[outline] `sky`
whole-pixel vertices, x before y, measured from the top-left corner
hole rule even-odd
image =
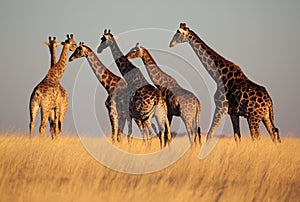
[[[118,43],[123,52],[127,53],[137,42],[150,49],[155,58],[164,70],[178,80],[181,85],[196,94],[202,104],[201,125],[202,131],[206,132],[209,128],[214,107],[212,99],[215,88],[214,83],[187,43],[171,48],[168,45],[180,22],[186,22],[188,27],[195,31],[210,47],[223,56],[239,65],[247,76],[255,82],[266,87],[273,100],[276,125],[280,130],[282,136],[300,136],[300,129],[299,118],[300,110],[299,79],[300,37],[300,2],[295,0],[285,1],[250,1],[246,2],[236,1],[154,1],[53,1],[49,2],[37,1],[13,1],[1,0],[0,5],[0,41],[2,49],[0,49],[0,92],[1,96],[0,113],[0,132],[11,131],[19,131],[25,134],[28,133],[29,115],[29,98],[34,87],[41,81],[48,71],[50,62],[49,49],[42,44],[51,36],[56,36],[59,41],[65,40],[65,34],[74,33],[76,43],[83,41],[95,51],[105,28],[111,29],[113,34],[121,36]],[[107,114],[104,104],[106,93],[91,71],[85,59],[80,59],[68,64],[61,83],[69,94],[69,107],[63,129],[71,133],[81,130],[87,133],[97,133],[99,125],[105,133],[110,130]],[[102,54],[98,55],[102,62],[116,74],[120,75],[114,64],[109,50],[105,50]],[[233,134],[231,124],[227,115],[219,133],[226,134]],[[249,132],[245,119],[241,118],[241,125],[243,136]],[[140,67],[144,74],[149,79],[141,61],[135,59],[133,63]],[[41,119],[37,116],[35,134],[38,134],[38,127]],[[178,128],[176,123],[172,130],[183,130]],[[62,48],[57,48],[58,57]],[[174,121],[180,123],[179,118]]]

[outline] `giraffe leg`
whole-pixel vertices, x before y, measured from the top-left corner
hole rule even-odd
[[[56,108],[54,109],[54,113],[55,119],[54,118],[55,122],[55,126],[54,124],[55,128],[55,136],[51,138],[54,139],[55,139],[59,137],[59,123],[60,109]]]
[[[130,145],[131,144],[133,139],[132,132],[132,118],[130,117],[127,118],[128,133],[127,137],[128,143]]]
[[[272,141],[276,143],[277,141],[280,142],[281,142],[279,135],[279,132],[277,128],[276,129],[270,118],[267,114],[266,116],[263,117],[262,121],[272,139]]]
[[[49,108],[42,107],[41,112],[41,123],[39,131],[40,132],[40,136],[41,138],[45,137],[46,127],[47,121],[49,117],[51,110],[47,109]]]
[[[50,115],[48,121],[49,119],[50,128],[50,132],[52,139],[54,138],[55,134],[55,114],[54,110],[51,110]]]
[[[115,143],[116,141],[117,133],[116,135],[117,129],[117,118],[110,110],[109,115],[110,120],[112,131],[112,143]]]
[[[29,128],[30,132],[29,135],[30,139],[32,137],[32,133],[34,129],[34,124],[39,107],[37,104],[33,103],[31,103],[30,110],[30,121]]]
[[[206,138],[207,140],[213,137],[214,137],[215,134],[217,130],[220,125],[223,118],[228,111],[228,108],[226,107],[222,107],[224,108],[216,108],[214,114],[212,124],[210,128]],[[216,106],[218,106],[217,104]]]
[[[165,142],[166,140],[169,144],[172,140],[171,129],[170,129],[173,116],[172,114],[168,114],[167,119],[169,124],[168,126],[166,121],[165,126]]]
[[[194,118],[193,125],[195,135],[194,139],[194,143],[197,144],[197,137],[198,139],[198,143],[201,144],[201,129],[199,125],[200,123],[200,114],[201,110],[200,105],[200,103],[197,99],[197,106],[196,104],[195,109],[196,113]]]
[[[193,145],[193,142],[195,138],[195,134],[193,130],[193,124],[191,119],[183,113],[182,112],[182,116],[181,117],[185,125],[188,135],[189,140],[191,145]]]
[[[122,141],[122,137],[123,131],[125,124],[126,119],[122,117],[123,118],[118,118],[118,128],[117,137],[117,141],[120,142]]]
[[[158,135],[160,139],[161,149],[171,142],[172,137],[171,136],[169,120],[168,116],[161,110],[159,110],[155,112],[155,116],[158,126],[159,130],[159,134]],[[161,113],[162,112],[164,113]],[[172,121],[172,118],[171,119]]]
[[[154,135],[153,131],[151,127],[151,122],[152,116],[151,114],[145,122],[144,120],[143,127],[145,131],[146,144],[148,144],[148,147],[151,143],[152,137]]]
[[[239,116],[234,114],[230,114],[230,116],[234,132],[234,138],[236,142],[240,142],[241,140],[240,128],[239,123]]]
[[[260,120],[256,118],[248,118],[247,121],[249,126],[250,132],[252,139],[252,140],[256,140],[260,139],[260,137],[259,124]]]
[[[62,131],[62,126],[64,122],[65,116],[67,111],[68,105],[68,97],[66,97],[63,104],[61,104],[61,108],[60,112],[58,125],[59,129],[59,135],[58,133],[59,137]]]

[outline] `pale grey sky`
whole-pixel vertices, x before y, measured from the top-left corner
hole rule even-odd
[[[99,38],[105,28],[110,28],[115,35],[120,35],[119,44],[125,54],[138,41],[147,48],[163,50],[173,54],[179,55],[190,63],[205,81],[198,81],[192,71],[183,71],[169,60],[175,72],[170,68],[164,69],[178,79],[180,75],[184,77],[181,84],[185,85],[184,80],[191,82],[191,88],[195,91],[201,102],[203,110],[201,118],[201,126],[204,132],[208,130],[211,119],[211,96],[208,91],[213,93],[213,83],[189,46],[185,44],[169,49],[168,45],[180,22],[184,22],[200,36],[206,43],[223,56],[241,66],[246,75],[254,81],[266,87],[274,102],[275,121],[280,130],[282,135],[300,134],[299,114],[300,110],[299,79],[300,37],[300,1],[281,1],[164,1],[76,1],[15,1],[1,0],[0,5],[0,42],[2,46],[0,53],[0,92],[1,96],[0,115],[0,131],[15,130],[28,133],[29,113],[28,107],[30,95],[33,89],[43,78],[48,70],[50,61],[48,48],[42,45],[50,36],[56,36],[58,40],[64,40],[67,33],[74,33],[76,42],[83,41],[92,48],[96,48],[99,44]],[[70,105],[66,118],[64,130],[75,132],[73,116],[81,116],[73,112],[72,105],[72,97],[76,76],[85,82],[94,81],[94,87],[98,83],[83,59],[68,64],[61,82],[68,92]],[[103,106],[105,93],[102,87],[97,87],[96,92],[96,97],[75,97],[84,101],[93,100],[97,102],[96,115],[104,124],[108,124],[106,110]],[[107,67],[112,63],[111,52],[107,50],[99,57]],[[231,124],[227,116],[223,132],[232,134]],[[168,63],[155,52],[157,61],[165,65]],[[248,132],[245,120],[241,120],[244,133]],[[38,116],[35,133],[37,134],[40,121]],[[119,74],[118,70],[113,67],[112,72]],[[140,60],[133,63],[141,65]],[[110,131],[110,126],[104,126]],[[211,89],[205,90],[206,85]],[[61,48],[57,53],[59,56]]]

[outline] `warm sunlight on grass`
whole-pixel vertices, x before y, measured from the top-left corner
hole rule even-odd
[[[151,174],[133,175],[117,172],[105,167],[98,162],[86,151],[78,137],[63,137],[56,141],[45,139],[34,138],[30,141],[27,137],[8,135],[0,136],[0,201],[130,201],[243,201],[299,201],[300,193],[300,139],[284,138],[282,143],[276,145],[271,142],[270,138],[264,138],[258,142],[253,142],[248,138],[243,137],[241,144],[236,144],[232,138],[222,138],[209,156],[203,160],[198,159],[200,147],[189,149],[182,158],[168,168]],[[136,141],[133,146],[135,152],[147,150],[141,141]],[[130,151],[125,138],[120,147],[125,150]],[[158,141],[154,140],[153,147],[158,147]]]

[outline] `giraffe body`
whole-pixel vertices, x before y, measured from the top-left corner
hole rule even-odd
[[[158,125],[160,130],[159,135],[161,146],[161,148],[163,144],[164,146],[171,141],[171,135],[169,127],[169,123],[167,119],[167,107],[165,102],[162,97],[161,92],[154,87],[150,87],[150,85],[144,77],[141,71],[130,62],[123,54],[116,43],[115,38],[110,32],[105,30],[100,44],[98,48],[98,53],[102,53],[105,48],[110,47],[114,60],[117,65],[120,72],[126,81],[127,83],[127,89],[125,94],[126,100],[130,100],[129,107],[130,116],[134,119],[144,137],[149,137],[153,133],[151,127],[151,119],[153,115],[158,122]],[[147,121],[141,118],[145,114],[149,114]],[[161,123],[166,124],[165,130],[161,127]],[[129,142],[131,141],[132,137],[131,134],[128,138]],[[140,106],[139,110],[133,108]],[[163,110],[166,112],[163,113],[159,110]],[[168,132],[165,134],[166,130]],[[166,135],[167,139],[164,137]]]
[[[58,96],[60,96],[57,100],[56,106],[60,108],[58,111],[59,111],[59,114],[57,115],[58,119],[58,136],[60,135],[62,128],[62,127],[67,110],[68,106],[68,95],[66,90],[61,86],[60,81],[59,83],[59,92]],[[53,40],[50,36],[49,38],[49,42],[45,42],[44,45],[48,46],[50,52],[51,60],[50,65],[50,69],[56,62],[56,47],[61,45],[61,43],[56,41],[56,37],[53,37]],[[56,122],[55,117],[55,113],[54,109],[52,109],[50,114],[49,119],[51,136],[53,137],[56,135],[55,132],[55,124]]]
[[[175,79],[160,69],[152,57],[147,49],[138,44],[128,52],[126,56],[129,59],[137,58],[141,58],[144,64],[151,79],[157,88],[161,90],[163,97],[167,104],[168,112],[168,121],[171,126],[172,116],[180,116],[185,124],[191,144],[194,140],[195,144],[197,136],[200,144],[201,137],[199,123],[201,109],[199,101],[194,94],[187,90],[182,88]]]
[[[55,135],[51,137],[53,138],[57,137],[59,133],[59,114],[61,114],[61,107],[56,104],[62,103],[61,98],[61,91],[59,82],[64,72],[66,65],[67,60],[68,52],[75,50],[77,46],[73,38],[72,34],[70,38],[67,34],[67,40],[61,44],[63,44],[63,48],[58,62],[53,65],[49,70],[47,74],[43,80],[35,87],[31,95],[30,100],[30,122],[29,126],[30,132],[30,137],[32,137],[32,133],[34,128],[34,122],[39,108],[41,108],[41,122],[39,132],[40,130],[40,137],[45,137],[46,123],[50,116],[54,116],[54,126]]]
[[[127,84],[123,79],[118,76],[114,74],[102,64],[102,63],[93,51],[89,47],[85,45],[81,42],[79,46],[70,57],[68,61],[72,61],[77,58],[86,57],[94,73],[100,82],[106,90],[108,94],[108,96],[105,102],[106,107],[108,111],[110,121],[112,129],[112,140],[113,144],[116,140],[119,142],[121,141],[123,131],[126,119],[127,120],[128,126],[129,134],[131,134],[132,126],[131,120],[128,115],[129,114],[128,110],[128,104],[125,99],[125,92],[127,88]]]
[[[205,68],[217,84],[217,89],[214,98],[216,107],[213,118],[212,124],[207,135],[207,139],[213,137],[225,114],[229,114],[232,122],[234,133],[234,137],[236,141],[240,141],[241,135],[240,136],[239,117],[240,116],[246,117],[250,130],[251,136],[253,140],[260,138],[259,123],[262,121],[267,129],[271,137],[274,142],[280,142],[279,132],[274,123],[273,104],[270,96],[265,88],[255,83],[248,79],[239,66],[227,60],[218,54],[201,40],[198,36],[183,23],[181,23],[179,28],[170,43],[170,47],[172,47],[179,43],[183,43],[185,42],[189,43]]]

